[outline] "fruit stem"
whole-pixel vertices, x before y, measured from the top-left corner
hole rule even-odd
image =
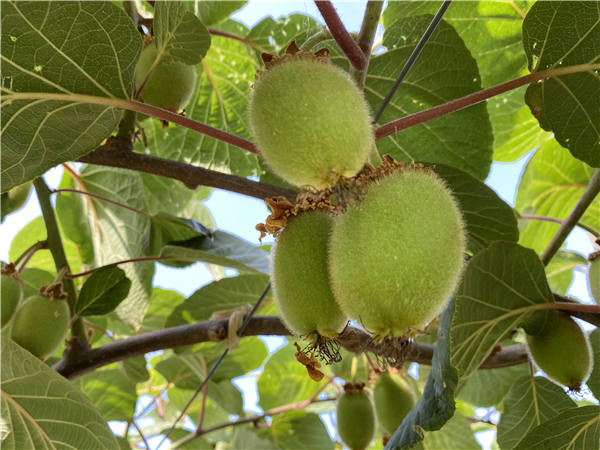
[[[67,188],[60,188],[62,189],[51,190],[49,194],[71,193],[75,193],[92,197],[131,211],[135,213],[151,219],[153,218],[153,216],[143,211],[137,209],[130,206],[110,199],[101,195],[82,190]]]
[[[402,130],[442,116],[465,108],[476,104],[493,97],[528,84],[547,78],[576,73],[600,70],[600,64],[582,64],[566,67],[554,68],[532,73],[473,93],[468,95],[401,118],[379,126],[375,131],[375,138],[378,140]]]
[[[377,0],[369,0],[366,6],[360,31],[358,37],[358,45],[367,59],[365,70],[358,71],[352,67],[350,69],[350,74],[361,88],[363,88],[365,83],[368,67],[373,45],[376,32],[378,27],[383,6],[383,1]]]
[[[367,58],[357,43],[350,35],[343,24],[334,7],[330,1],[317,1],[315,3],[320,12],[332,35],[354,68],[360,71],[365,70],[367,66]]]
[[[548,246],[541,255],[542,264],[547,265],[558,251],[567,237],[600,191],[600,169],[596,169],[593,174],[584,192],[572,211],[562,224]]]
[[[63,270],[70,271],[64,250],[53,207],[50,201],[50,190],[46,184],[42,177],[34,179],[33,184],[36,191],[47,233],[47,244],[54,261],[57,273],[60,274]],[[87,335],[81,318],[76,318],[73,322],[71,327],[72,335],[78,339],[79,350],[84,350],[88,348]],[[73,281],[67,278],[63,280],[63,286],[68,296],[67,300],[71,311],[71,315],[74,316],[75,306],[77,302],[77,295]]]
[[[544,216],[530,215],[519,215],[517,219],[524,220],[534,220],[550,222],[554,223],[563,224],[563,220],[551,217]],[[600,232],[597,230],[581,222],[577,222],[575,225],[585,230],[589,233],[595,237],[600,237]]]
[[[140,262],[153,261],[180,261],[180,259],[173,257],[148,256],[146,257],[141,257],[124,260],[119,261],[108,264],[90,269],[83,272],[78,273],[74,274],[70,273],[65,274],[65,278],[71,280],[80,277],[86,276],[91,274],[103,268],[128,263]]]
[[[38,241],[29,247],[13,262],[14,266],[18,266],[19,262],[23,261],[22,265],[17,269],[16,273],[21,273],[26,266],[28,262],[38,250],[48,248],[47,239],[42,241]]]

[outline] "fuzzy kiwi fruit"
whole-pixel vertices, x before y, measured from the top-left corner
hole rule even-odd
[[[17,279],[13,276],[2,274],[0,282],[1,294],[0,293],[1,315],[1,327],[4,328],[9,323],[22,299],[23,293],[21,285]]]
[[[393,434],[400,425],[407,414],[415,405],[417,401],[415,393],[404,379],[396,374],[384,373],[379,375],[374,387],[374,393],[375,409],[379,423],[387,434]]]
[[[13,320],[11,331],[11,338],[17,343],[38,357],[43,359],[52,354],[64,340],[68,330],[70,321],[70,312],[66,300],[56,299],[39,295],[35,295],[27,299],[17,311]]]
[[[352,177],[363,167],[375,145],[370,112],[362,93],[347,73],[326,60],[301,52],[294,55],[285,55],[258,75],[249,100],[249,119],[251,134],[266,163],[275,174],[295,186],[310,185],[320,190],[333,184],[340,175]]]
[[[591,346],[587,337],[577,323],[566,313],[558,312],[555,325],[542,335],[527,335],[526,339],[531,357],[537,365],[549,378],[557,383],[565,386],[574,391],[579,391],[580,387],[588,378],[592,367],[592,357]]]
[[[173,61],[167,57],[160,60],[149,77],[140,94],[141,99],[145,102],[152,105],[175,112],[179,111],[189,102],[194,91],[196,76],[195,66]],[[136,67],[135,76],[135,82],[136,90],[139,89],[158,55],[158,51],[155,43],[149,43],[142,51]]]
[[[3,221],[6,216],[14,212],[23,206],[26,202],[32,186],[31,181],[23,184],[16,186],[1,194],[0,216],[1,215],[0,221]]]
[[[356,320],[375,335],[384,338],[404,335],[411,329],[422,329],[441,312],[457,286],[463,266],[466,239],[461,212],[449,189],[432,171],[420,169],[407,169],[402,172],[389,175],[369,185],[368,190],[360,203],[350,206],[346,212],[336,218],[330,243],[330,272],[333,292],[343,311],[351,318]]]
[[[375,415],[371,401],[368,394],[363,388],[363,382],[349,387],[346,384],[344,394],[338,399],[337,406],[337,427],[339,435],[345,444],[352,450],[362,450],[366,449],[373,438],[375,433]]]
[[[347,320],[335,301],[330,287],[327,263],[327,248],[332,226],[332,219],[327,213],[319,211],[309,211],[292,218],[278,237],[273,251],[272,272],[272,280],[275,299],[283,320],[289,330],[299,336],[312,337],[322,336],[331,338],[337,336],[345,327]]]
[[[588,271],[588,275],[589,287],[592,298],[597,302],[595,303],[600,303],[600,252],[594,259],[589,262]]]

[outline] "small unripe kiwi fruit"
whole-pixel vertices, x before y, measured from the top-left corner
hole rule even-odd
[[[346,72],[324,59],[300,53],[295,55],[287,55],[258,75],[249,99],[249,113],[250,131],[258,148],[266,163],[274,173],[289,183],[297,186],[310,185],[320,190],[333,184],[340,175],[351,177],[358,173],[367,160],[371,151],[375,146],[370,111],[363,94]]]
[[[38,357],[43,359],[55,352],[64,340],[68,330],[70,321],[70,312],[66,300],[56,299],[39,295],[35,295],[27,299],[17,311],[12,324],[11,337],[14,341]]]
[[[410,410],[416,405],[417,397],[405,379],[398,375],[387,372],[379,375],[374,387],[374,394],[375,408],[378,420],[385,432],[390,435],[394,433]]]
[[[288,329],[299,336],[312,337],[322,336],[332,338],[338,335],[345,327],[347,320],[335,300],[330,287],[327,263],[327,248],[332,226],[332,219],[327,213],[320,211],[308,211],[291,218],[278,237],[273,251],[272,272],[272,280],[275,299],[283,320]]]
[[[23,206],[27,200],[32,186],[31,181],[23,184],[16,186],[1,194],[1,201],[0,208],[1,220],[3,221],[5,216],[17,210]]]
[[[347,211],[336,218],[330,244],[330,271],[333,292],[343,311],[351,318],[356,320],[377,337],[394,337],[404,335],[409,331],[422,329],[441,312],[453,293],[462,273],[466,239],[461,212],[449,189],[432,171],[419,169],[409,169],[389,175],[371,184],[360,203],[348,207]]]
[[[588,269],[588,279],[590,291],[593,299],[598,303],[600,303],[600,252],[594,259],[590,261]]]
[[[2,274],[0,282],[1,294],[0,292],[1,315],[1,327],[4,328],[9,323],[22,299],[23,293],[22,287],[16,277]]]
[[[141,99],[146,103],[175,112],[179,111],[189,102],[194,91],[196,76],[195,66],[173,61],[168,57],[160,60],[151,73],[140,94]],[[135,82],[136,90],[140,88],[155,60],[158,54],[158,50],[154,42],[146,46],[142,51],[136,67],[135,76]]]
[[[344,394],[338,399],[337,408],[337,427],[339,435],[345,444],[352,450],[362,450],[366,449],[373,438],[375,433],[375,415],[371,401],[368,394],[364,389],[360,388],[362,383],[357,385],[358,389],[351,389],[345,390]]]
[[[577,323],[566,313],[558,312],[555,326],[542,335],[527,335],[526,339],[531,356],[537,365],[549,378],[557,383],[565,386],[574,391],[579,391],[581,385],[586,381],[590,374],[592,366],[592,357],[591,346],[587,337]]]

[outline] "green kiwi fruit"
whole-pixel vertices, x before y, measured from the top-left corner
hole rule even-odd
[[[389,175],[369,185],[368,190],[360,202],[349,206],[346,212],[336,217],[330,243],[330,272],[333,292],[343,311],[351,318],[356,320],[377,337],[397,337],[413,330],[422,329],[443,310],[457,286],[462,272],[466,239],[461,212],[449,189],[433,172],[421,169],[407,169],[402,172]]]
[[[23,184],[16,186],[1,194],[0,207],[1,221],[3,221],[6,216],[14,212],[23,206],[28,199],[32,185],[31,181]]]
[[[371,401],[367,392],[362,389],[363,383],[350,386],[346,385],[344,394],[338,399],[337,406],[337,429],[340,436],[344,443],[352,450],[362,450],[366,449],[373,438],[375,433],[375,415]]]
[[[251,134],[266,163],[274,173],[289,183],[298,186],[310,185],[321,190],[333,184],[340,175],[351,177],[358,173],[368,159],[371,151],[375,146],[370,111],[363,94],[346,72],[322,58],[315,57],[302,53],[287,55],[258,75],[249,100],[249,119]]]
[[[50,298],[38,294],[27,299],[17,311],[12,323],[11,338],[17,343],[38,357],[43,359],[55,352],[64,340],[70,324],[70,312],[66,300]]]
[[[21,285],[17,279],[13,276],[2,274],[0,282],[1,294],[0,293],[1,315],[1,327],[4,328],[9,323],[22,299],[23,293]]]
[[[320,211],[308,211],[291,218],[285,228],[278,237],[273,251],[272,272],[272,280],[275,299],[283,320],[288,329],[299,336],[312,337],[322,336],[332,338],[338,335],[345,327],[347,320],[335,301],[330,287],[327,263],[327,248],[332,226],[332,219],[327,213]]]
[[[384,373],[379,375],[374,387],[374,394],[375,408],[378,421],[386,433],[390,435],[394,433],[410,410],[416,405],[417,398],[407,381],[397,374]]]
[[[589,262],[588,273],[589,288],[593,299],[598,303],[600,302],[600,253],[595,259],[594,259]]]
[[[141,99],[145,102],[152,105],[175,112],[179,111],[189,102],[194,91],[196,76],[195,66],[173,61],[168,57],[161,59],[152,71],[140,94]],[[135,81],[136,91],[140,87],[158,55],[158,50],[154,42],[143,48],[137,64],[135,74]]]
[[[542,335],[527,335],[526,339],[531,357],[537,365],[549,378],[557,383],[565,386],[574,391],[579,391],[580,387],[588,378],[592,367],[592,357],[591,346],[587,337],[577,323],[566,313],[558,312],[555,326]]]

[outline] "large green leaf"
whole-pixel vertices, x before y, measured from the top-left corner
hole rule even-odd
[[[499,405],[513,384],[516,378],[529,373],[529,367],[525,364],[520,364],[514,366],[494,369],[478,370],[471,374],[462,385],[458,394],[457,398],[461,400],[480,407],[490,407]]]
[[[552,131],[560,144],[569,149],[575,157],[595,167],[600,167],[600,74],[600,3],[595,1],[570,2],[566,1],[537,2],[528,13],[523,25],[523,42],[528,61],[529,69],[533,72],[555,68],[563,68],[580,64],[595,64],[595,69],[590,67],[589,71],[548,78],[539,83],[532,84],[527,88],[526,99],[527,103],[543,129]]]
[[[3,337],[1,343],[1,406],[3,423],[2,445],[4,449],[71,449],[76,448],[113,449],[118,447],[113,435],[102,416],[87,397],[69,382],[7,337]]]
[[[474,437],[469,421],[457,411],[440,430],[426,433],[423,441],[414,448],[426,450],[454,449],[467,450],[480,450],[481,447]]]
[[[453,4],[444,15],[444,19],[455,28],[476,60],[481,75],[483,87],[489,87],[522,75],[526,67],[526,59],[522,44],[521,28],[524,16],[533,1],[498,2],[460,1]],[[512,161],[541,144],[550,134],[539,128],[537,122],[523,102],[525,87],[488,100],[488,109],[493,129],[494,141],[494,161]],[[409,2],[390,2],[383,15],[385,28],[389,27],[399,19],[426,13],[433,14],[441,7],[442,1],[413,1]]]
[[[280,54],[284,51],[292,40],[299,46],[308,38],[322,28],[322,25],[313,18],[303,14],[290,14],[289,16],[283,17],[276,20],[270,16],[266,17],[254,26],[246,37],[259,45],[271,54]]]
[[[247,104],[250,88],[255,72],[255,60],[242,42],[218,36],[213,36],[210,49],[198,69],[198,78],[194,94],[186,109],[186,116],[246,139],[250,138],[247,122]],[[149,120],[142,123],[148,142],[148,148],[153,155],[224,172],[229,172],[243,176],[251,175],[257,168],[257,156],[245,150],[185,128],[172,126],[165,130],[159,120]],[[242,35],[247,33],[247,28],[230,20],[223,29]]]
[[[516,208],[523,214],[532,214],[551,217],[562,220],[566,219],[585,190],[593,173],[592,168],[574,158],[559,145],[556,141],[552,139],[537,151],[529,162],[522,177],[516,200]],[[520,243],[535,250],[539,253],[546,247],[560,226],[554,223],[531,220],[521,232]],[[596,198],[588,208],[580,221],[596,229],[600,229],[600,198]]]
[[[320,384],[312,380],[309,376],[305,367],[295,359],[296,349],[291,341],[287,345],[271,355],[264,367],[263,373],[259,376],[257,384],[259,396],[259,404],[265,410],[289,403],[306,400],[319,388]]]
[[[482,103],[411,128],[403,130],[379,141],[377,145],[380,154],[389,153],[401,162],[415,160],[444,163],[461,169],[480,179],[484,179],[489,171],[492,157],[492,132],[486,105]],[[442,21],[396,93],[378,123],[382,124],[471,93],[481,89],[481,78],[476,63],[460,37],[451,25]],[[389,51],[372,58],[367,77],[365,93],[372,109],[376,110],[394,82],[401,68],[429,23],[433,17],[426,15],[399,19],[385,30],[383,44]]]
[[[578,266],[585,266],[587,263],[587,259],[577,253],[560,250],[553,258],[546,268],[548,282],[552,291],[561,294],[565,296],[573,280],[573,270]]]
[[[468,238],[468,249],[475,253],[493,242],[498,240],[517,241],[519,234],[516,218],[512,208],[507,204],[490,188],[472,176],[456,168],[441,164],[436,164],[434,170],[447,184],[456,198],[462,211]]]
[[[198,290],[184,302],[174,308],[166,321],[165,326],[169,327],[209,320],[213,312],[233,309],[248,304],[254,305],[270,280],[267,275],[247,274],[235,277],[222,279],[204,286]],[[260,306],[266,306],[274,301],[271,290]]]
[[[135,410],[137,398],[135,383],[129,378],[117,369],[109,369],[107,370],[99,370],[84,376],[76,380],[76,384],[92,401],[106,420],[116,420],[127,421],[132,420]]]
[[[92,199],[94,231],[95,262],[97,266],[105,265],[146,255],[148,247],[148,239],[149,219],[143,215],[101,200]],[[140,210],[144,208],[144,191],[139,174],[134,172],[97,166],[85,166],[80,173],[80,180],[88,191]],[[148,307],[154,264],[150,262],[137,262],[133,264],[126,264],[121,267],[132,284],[127,297],[116,309],[118,317],[134,329],[139,328]]]
[[[546,312],[539,311],[531,318],[535,305],[553,302],[553,297],[547,283],[543,265],[535,253],[514,243],[498,241],[471,258],[464,275],[462,283],[456,296],[456,307],[450,332],[452,361],[462,379],[478,368],[498,342],[509,332],[519,326],[527,326],[529,332],[538,332],[546,327],[553,316]]]
[[[589,334],[590,343],[592,347],[593,357],[593,368],[587,383],[588,386],[597,399],[600,399],[600,328],[597,328]]]
[[[427,379],[423,393],[416,405],[407,415],[400,426],[394,433],[386,446],[386,450],[411,448],[424,439],[424,431],[438,431],[451,419],[455,412],[455,405],[454,396],[458,381],[457,370],[451,365],[450,358],[451,343],[449,337],[450,326],[454,310],[454,299],[446,308],[442,314],[439,331],[432,362],[432,368]]]
[[[516,445],[531,429],[552,418],[562,411],[576,406],[563,389],[545,378],[539,377],[532,378],[528,373],[516,379],[504,402],[504,412],[498,427],[498,441],[502,449],[513,449]]]
[[[210,34],[198,17],[192,12],[187,10],[184,2],[176,1],[160,1],[155,4],[155,12],[153,26],[156,46],[158,51],[157,59],[169,58],[190,65],[198,64],[205,55],[210,45]]]
[[[516,447],[517,450],[541,450],[550,448],[554,450],[573,449],[591,449],[598,448],[600,441],[600,406],[595,405],[569,409],[562,412],[548,421],[534,428],[520,441]]]
[[[39,176],[48,169],[62,162],[75,159],[88,153],[113,131],[121,116],[121,111],[109,106],[90,104],[81,96],[89,95],[107,98],[129,99],[133,88],[133,76],[141,44],[141,38],[130,19],[123,10],[110,2],[22,2],[8,1],[2,3],[2,64],[2,137],[1,174],[3,191]],[[54,100],[43,97],[48,93],[58,93],[66,96],[65,100]]]
[[[151,294],[149,308],[139,331],[141,333],[158,330],[165,327],[165,322],[174,309],[186,300],[184,296],[175,291],[162,289],[154,287]]]
[[[235,1],[231,0],[227,1],[218,0],[214,1],[208,0],[194,0],[185,2],[186,6],[196,14],[205,25],[214,25],[228,18],[230,14],[244,6],[248,2],[244,1]]]
[[[82,316],[103,315],[108,313],[114,310],[128,294],[131,286],[131,282],[126,276],[124,271],[118,267],[114,266],[103,267],[96,271],[86,280],[81,289],[75,309],[76,313]]]
[[[324,425],[316,414],[303,411],[294,411],[279,415],[274,416],[271,425],[268,430],[262,430],[258,436],[271,440],[279,449],[298,450],[302,449],[311,450],[334,450],[334,445]]]

